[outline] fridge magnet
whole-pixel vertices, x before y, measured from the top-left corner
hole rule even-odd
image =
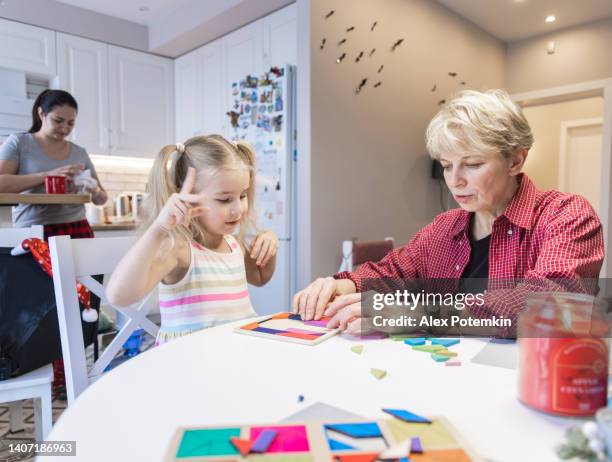
[[[260,113],[265,113],[266,111],[266,105],[262,104],[260,104],[258,109]]]
[[[377,25],[377,21],[374,21],[371,26],[371,29],[369,30],[373,31]]]
[[[239,92],[238,88],[233,88],[232,91],[232,96],[236,96],[240,93]]]
[[[356,58],[355,61],[356,63],[360,61],[364,54],[364,50],[363,52],[362,50]]]
[[[374,49],[373,47],[369,53],[369,57],[373,57],[372,56],[376,51],[375,47]]]
[[[258,81],[257,77],[251,76],[250,75],[246,77],[245,86],[248,88],[256,88],[258,85]]]
[[[282,148],[283,144],[283,140],[282,138],[278,138],[275,142],[276,143],[274,143],[277,148]]]
[[[325,19],[329,19],[335,12],[335,10],[331,10],[330,12],[326,14]]]
[[[368,79],[367,78],[363,78],[356,89],[355,88],[355,93],[358,94],[360,93],[363,88],[366,84]]]
[[[250,104],[247,103],[244,107],[244,110],[246,114],[249,114],[251,110],[251,108]]]
[[[374,88],[377,88],[383,83],[381,81],[377,82],[375,85],[374,83]]]
[[[404,40],[405,39],[398,39],[392,46],[391,51],[395,51],[396,48],[401,45]]]
[[[342,39],[338,42],[337,46],[340,46],[344,44],[347,40],[348,39],[344,38]]]
[[[339,56],[336,60],[337,63],[341,63],[345,58],[346,57],[346,53],[341,53],[343,54]]]
[[[282,93],[281,91],[277,91],[276,94],[274,101],[274,107],[275,111],[282,111],[283,109],[283,104]]]
[[[237,128],[238,126],[238,120],[239,114],[235,111],[231,111],[226,114],[230,117],[230,120],[232,127]]]
[[[353,26],[352,26],[346,29],[346,31],[347,33],[352,31],[356,28]]]
[[[321,42],[320,49],[321,50],[323,50],[326,42],[326,38],[323,38]]]
[[[282,77],[284,74],[284,69],[275,66],[270,68],[270,72],[276,76],[278,79],[278,77]]]
[[[273,124],[274,130],[276,132],[280,132],[282,127],[282,114],[279,115],[275,116],[274,116],[272,124]]]
[[[233,109],[239,110],[237,109],[239,109],[239,105],[238,101],[235,101],[234,104]]]
[[[256,91],[252,91],[251,96],[251,102],[253,103],[257,103],[258,99],[257,97],[257,93]]]
[[[270,113],[274,112],[274,105],[272,104],[268,104],[267,109],[269,113],[270,111]]]

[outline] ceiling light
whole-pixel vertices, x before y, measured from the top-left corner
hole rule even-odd
[[[545,18],[545,22],[550,23],[554,22],[556,21],[556,17],[554,15],[550,15]]]

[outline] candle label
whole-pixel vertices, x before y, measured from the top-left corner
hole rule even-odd
[[[591,414],[597,409],[606,405],[608,370],[607,372],[608,356],[608,348],[604,341],[599,339],[565,339],[553,353],[549,364],[553,380],[553,394],[552,411],[578,415],[582,414],[587,415]]]

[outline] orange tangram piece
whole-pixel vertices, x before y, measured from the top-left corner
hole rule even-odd
[[[315,335],[305,334],[293,332],[283,332],[276,335],[287,337],[289,337],[307,340],[314,340],[318,339],[321,335]]]
[[[359,454],[353,454],[339,455],[335,455],[335,462],[374,462],[378,457],[379,453],[363,453]]]
[[[254,322],[240,327],[240,329],[247,330],[252,330],[258,327],[259,327],[259,322]]]
[[[292,314],[288,312],[281,312],[276,314],[271,318],[274,319],[287,319]]]
[[[409,454],[410,462],[470,462],[472,459],[461,449],[448,449],[444,450],[426,450],[421,454]]]
[[[251,449],[252,443],[252,441],[248,440],[244,440],[237,437],[231,437],[230,440],[236,449],[240,452],[242,456],[244,456],[248,455]]]

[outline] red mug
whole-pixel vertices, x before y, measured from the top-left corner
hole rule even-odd
[[[45,176],[45,190],[47,194],[65,194],[67,187],[67,178],[64,176]]]

